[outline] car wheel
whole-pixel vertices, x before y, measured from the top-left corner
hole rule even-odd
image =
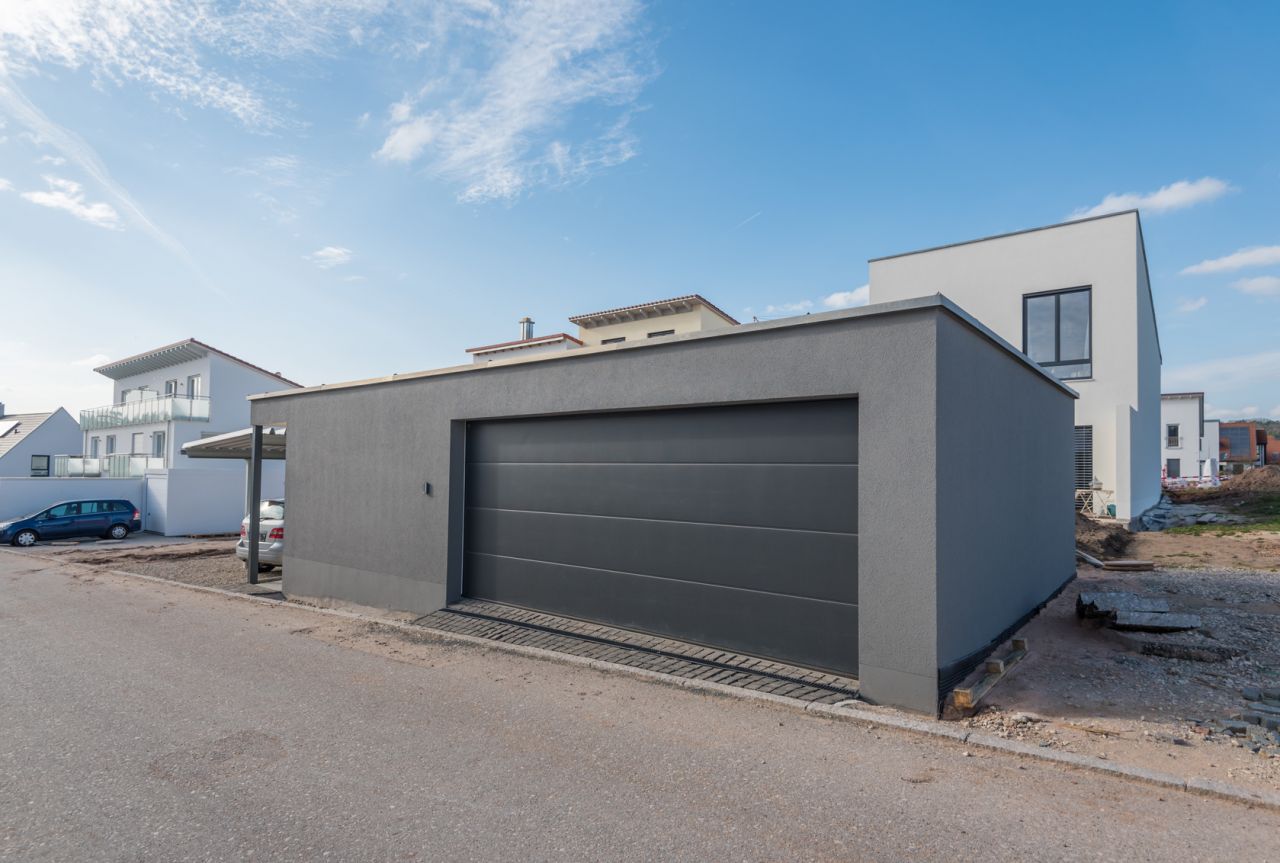
[[[21,530],[14,538],[13,543],[18,546],[25,547],[30,547],[35,545],[38,540],[37,534],[31,530]]]
[[[275,569],[275,565],[269,564],[259,564],[258,568],[259,572],[267,572],[271,571]]]
[[[128,535],[129,531],[126,525],[118,524],[112,526],[109,531],[109,535],[112,539],[121,540],[125,538]]]

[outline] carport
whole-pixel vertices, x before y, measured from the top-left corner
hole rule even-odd
[[[183,444],[182,453],[190,458],[229,459],[244,460],[246,465],[246,513],[249,519],[248,537],[257,537],[260,529],[260,512],[259,501],[262,491],[262,460],[284,460],[286,456],[286,428],[282,425],[269,427],[257,426],[242,430],[209,437]],[[249,583],[257,585],[259,578],[258,546],[256,542],[248,542],[246,570]]]
[[[1072,493],[1073,392],[947,299],[934,297],[487,364],[469,365],[250,397],[253,423],[296,429],[290,460],[289,566],[283,577],[288,595],[425,615],[470,597],[855,677],[865,699],[935,714],[942,694],[1075,574]]]

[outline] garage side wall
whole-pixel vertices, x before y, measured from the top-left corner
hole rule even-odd
[[[955,683],[1009,627],[1036,609],[1074,574],[1073,455],[1074,398],[1023,365],[1009,362],[1005,352],[953,318],[940,318],[938,340],[938,662],[944,687]]]
[[[937,690],[935,535],[936,319],[949,313],[937,305],[859,317],[815,317],[804,323],[740,331],[724,336],[692,336],[523,363],[470,367],[468,371],[254,401],[254,424],[287,423],[289,528],[283,589],[292,595],[343,601],[424,614],[458,597],[463,526],[460,511],[464,421],[551,414],[855,396],[859,406],[859,674],[866,697],[931,712]]]

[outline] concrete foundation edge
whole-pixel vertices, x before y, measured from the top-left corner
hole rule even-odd
[[[971,733],[941,721],[889,714],[889,708],[862,707],[851,701],[825,705],[802,702],[781,696],[703,681],[670,676],[658,672],[521,645],[513,645],[344,610],[321,608],[232,591],[117,570],[107,570],[108,574],[269,605],[371,623],[406,632],[428,632],[439,638],[555,662],[629,675],[670,686],[765,703],[835,720],[893,729],[1102,774],[1164,788],[1280,811],[1280,794],[1257,791],[1202,777],[1183,778],[1142,768],[1111,763],[1092,757],[1042,748],[987,735]],[[69,564],[45,555],[22,555],[64,565],[97,569],[87,564]]]

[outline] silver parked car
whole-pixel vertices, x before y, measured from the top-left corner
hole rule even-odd
[[[285,501],[281,499],[261,501],[260,508],[259,540],[258,545],[259,571],[266,572],[283,565],[284,533],[284,513]],[[243,560],[248,560],[248,536],[249,520],[247,516],[242,522],[240,537],[235,550],[237,557]]]

